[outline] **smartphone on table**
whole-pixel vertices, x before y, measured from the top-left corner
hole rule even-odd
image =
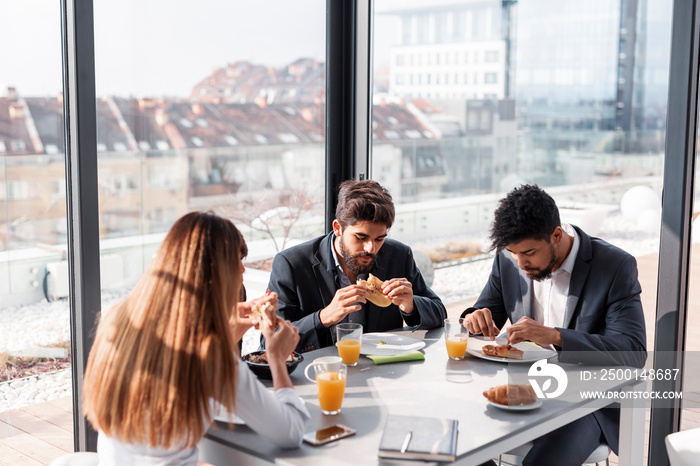
[[[355,429],[343,425],[337,424],[335,425],[306,433],[303,437],[304,442],[316,446],[322,445],[343,438],[353,435],[357,432]]]

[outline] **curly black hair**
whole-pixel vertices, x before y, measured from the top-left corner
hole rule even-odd
[[[558,208],[553,198],[536,185],[521,185],[510,192],[500,202],[494,213],[495,217],[490,232],[491,248],[499,251],[507,246],[527,239],[548,240],[556,227],[561,225]]]

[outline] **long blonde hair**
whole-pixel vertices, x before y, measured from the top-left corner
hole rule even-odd
[[[193,447],[205,433],[205,422],[211,421],[210,400],[216,399],[230,410],[234,409],[238,349],[231,326],[242,283],[240,260],[248,252],[243,237],[231,222],[210,213],[193,212],[180,218],[170,230],[145,274],[126,298],[105,314],[97,329],[96,338],[90,353],[84,379],[84,407],[88,419],[94,427],[123,442],[144,444],[166,448]]]

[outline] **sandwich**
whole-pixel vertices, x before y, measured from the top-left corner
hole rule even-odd
[[[515,359],[523,359],[523,351],[509,344],[507,345],[486,345],[482,347],[482,350],[485,355],[508,358]]]
[[[368,300],[374,304],[381,307],[387,307],[392,304],[392,300],[382,292],[381,288],[384,282],[370,273],[367,280],[358,279],[357,284],[369,292],[369,296]]]
[[[277,315],[274,306],[270,302],[266,302],[261,305],[255,305],[252,309],[253,313],[258,315],[259,319],[258,320],[262,323],[263,320],[266,320],[271,326],[275,325]]]

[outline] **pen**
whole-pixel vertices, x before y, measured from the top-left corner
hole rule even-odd
[[[408,447],[412,437],[412,431],[409,431],[406,436],[401,448],[400,452],[403,453],[405,453]]]

